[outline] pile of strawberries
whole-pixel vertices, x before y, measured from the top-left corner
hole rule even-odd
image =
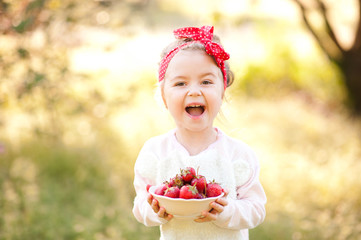
[[[223,188],[218,184],[213,181],[208,183],[205,177],[196,173],[195,169],[191,167],[188,167],[184,169],[180,169],[180,174],[176,174],[176,176],[165,182],[160,186],[155,189],[155,194],[164,196],[172,198],[195,199],[202,199],[206,198],[219,196],[223,192]]]

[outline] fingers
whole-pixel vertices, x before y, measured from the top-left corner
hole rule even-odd
[[[170,220],[173,218],[173,215],[167,213],[164,207],[159,207],[158,210],[159,208],[158,212],[156,212],[158,216],[159,217],[169,221]]]
[[[160,207],[158,213],[157,212],[158,216],[158,217],[163,218],[167,220],[169,220],[173,218],[174,217],[170,214],[167,214],[165,209],[164,207]]]
[[[216,220],[218,216],[218,212],[216,210],[212,209],[212,210],[208,212],[206,211],[202,212],[201,216],[198,218],[193,221],[195,221],[199,223],[212,221]]]
[[[216,201],[214,201],[220,205],[224,206],[224,207],[228,205],[228,201],[227,198],[224,197],[216,199]],[[211,204],[213,204],[212,202]]]
[[[168,221],[170,221],[173,217],[174,216],[170,214],[166,214],[166,217],[164,219]]]
[[[151,205],[153,198],[154,197],[150,194],[148,194],[147,198],[147,202]]]
[[[153,197],[150,193],[147,198],[147,202],[148,202],[155,213],[158,213],[159,209],[159,205],[157,200],[153,198]]]
[[[228,190],[224,189],[223,188],[224,196],[223,195],[224,198],[228,196],[229,192]]]
[[[219,198],[214,202],[210,203],[210,205],[212,208],[211,210],[207,212],[207,211],[202,212],[202,215],[198,218],[194,220],[197,222],[204,222],[213,221],[217,219],[219,214],[223,212],[224,211],[224,207],[228,205],[228,202],[226,198]]]
[[[153,197],[150,193],[147,198],[147,200],[150,205],[152,209],[158,216],[158,217],[163,218],[169,221],[170,220],[173,218],[173,215],[167,213],[164,207],[160,207],[158,201],[155,199]]]
[[[210,205],[212,208],[213,209],[209,212],[216,211],[218,213],[219,213],[223,212],[224,208],[224,206],[216,202],[212,202]]]
[[[151,206],[154,212],[157,213],[158,213],[160,208],[159,205],[158,201],[155,199],[153,199],[151,203]]]

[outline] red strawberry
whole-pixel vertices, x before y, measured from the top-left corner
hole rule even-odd
[[[180,190],[179,197],[185,199],[192,199],[197,198],[198,192],[196,187],[194,186],[188,185],[184,185]]]
[[[153,185],[147,184],[146,187],[147,192],[149,192],[149,188]]]
[[[209,182],[206,187],[206,196],[209,197],[214,197],[218,196],[223,192],[223,188],[217,183],[214,182],[214,179],[213,182]]]
[[[196,177],[192,179],[191,184],[192,186],[196,185],[196,187],[199,193],[205,193],[205,189],[207,184],[206,179],[205,177],[201,175],[197,175]]]
[[[196,199],[203,199],[207,197],[203,194],[199,193],[198,193]]]
[[[156,188],[155,190],[155,194],[160,195],[164,195],[165,191],[167,190],[167,186],[166,184],[162,184],[162,185]]]
[[[169,189],[168,187],[164,194],[164,196],[170,197],[173,198],[178,198],[179,196],[180,191],[178,187],[170,187]]]
[[[177,174],[175,177],[171,178],[169,182],[169,186],[173,187],[174,186],[179,187],[177,188],[181,188],[184,184],[184,182],[182,176]]]
[[[181,175],[183,179],[184,182],[187,183],[191,183],[192,180],[196,175],[195,169],[191,167],[187,167],[186,169],[181,169]]]

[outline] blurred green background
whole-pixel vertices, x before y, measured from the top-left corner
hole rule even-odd
[[[0,3],[0,240],[56,240],[159,239],[159,228],[147,228],[137,222],[131,212],[134,195],[133,182],[133,166],[140,148],[149,137],[163,133],[174,127],[172,120],[162,105],[156,90],[156,74],[160,51],[173,39],[172,30],[179,27],[213,25],[225,48],[231,55],[230,63],[236,77],[234,84],[226,91],[226,99],[216,125],[231,136],[241,139],[250,145],[258,154],[261,166],[261,181],[268,197],[266,221],[250,231],[251,239],[361,239],[361,183],[359,175],[361,168],[361,121],[351,111],[347,102],[347,94],[339,68],[327,58],[303,24],[299,10],[292,0],[205,1],[137,0],[62,0],[7,0]],[[352,33],[357,22],[356,1],[330,1],[329,4],[338,20],[333,22],[343,45],[349,46],[353,38]]]

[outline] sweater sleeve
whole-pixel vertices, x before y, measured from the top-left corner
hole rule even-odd
[[[147,184],[154,185],[156,184],[156,172],[154,172],[157,161],[156,157],[145,149],[144,147],[139,154],[134,168],[134,186],[136,194],[134,201],[133,210],[132,210],[135,217],[138,221],[146,226],[158,226],[167,222],[168,221],[158,217],[151,207],[147,201],[148,193],[146,189]]]
[[[258,161],[256,157],[251,150],[247,155],[246,159],[249,164],[250,168],[248,169],[249,175],[248,179],[243,184],[236,187],[236,199],[228,197],[228,205],[224,209],[224,210],[213,223],[220,227],[225,228],[236,230],[246,229],[250,229],[255,227],[263,222],[266,214],[265,209],[265,205],[267,200],[265,193],[261,184],[259,180],[259,166]],[[239,176],[239,174],[235,173],[235,176]],[[244,178],[244,173],[240,176]]]

